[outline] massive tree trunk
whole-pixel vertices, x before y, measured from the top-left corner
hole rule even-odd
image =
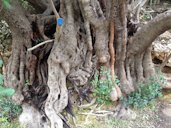
[[[60,113],[67,107],[68,99],[67,80],[71,82],[73,86],[79,94],[83,94],[76,89],[79,86],[87,85],[96,68],[97,70],[101,66],[111,67],[113,73],[115,66],[115,73],[121,82],[121,89],[123,93],[127,94],[138,88],[137,83],[146,79],[155,73],[151,58],[151,43],[156,37],[171,27],[171,12],[166,12],[158,16],[137,31],[135,21],[137,19],[130,20],[127,0],[64,0],[60,1],[56,0],[56,9],[59,10],[59,14],[64,20],[64,25],[60,26],[56,25],[56,19],[52,12],[51,6],[43,0],[38,1],[28,0],[35,8],[36,13],[42,13],[31,15],[29,11],[26,12],[18,1],[11,1],[11,8],[7,10],[4,7],[1,11],[1,18],[6,20],[10,27],[12,34],[12,54],[6,67],[5,85],[16,89],[16,93],[13,97],[14,100],[23,105],[23,110],[27,109],[26,104],[33,106],[37,112],[33,113],[33,117],[37,117],[39,124],[34,126],[30,123],[28,123],[28,127],[44,127],[40,125],[46,123],[42,121],[42,116],[47,118],[46,121],[50,123],[44,126],[50,125],[51,128],[62,128],[65,120]],[[47,41],[48,43],[34,49],[30,50],[30,48],[42,42],[43,41]],[[55,41],[48,41],[52,39]],[[116,61],[114,66],[114,60]]]
[[[22,89],[25,83],[24,71],[25,67],[25,59],[23,58],[26,58],[26,49],[27,47],[31,47],[31,43],[29,35],[30,35],[32,31],[30,22],[29,22],[24,13],[20,5],[17,0],[17,2],[13,2],[11,3],[13,6],[14,7],[9,10],[7,10],[3,9],[1,13],[1,18],[5,19],[8,24],[9,24],[12,35],[12,54],[9,60],[9,62],[7,66],[7,69],[5,79],[5,86],[8,86],[16,88],[18,91],[19,99],[16,100],[19,101],[19,102],[23,100],[23,96],[21,94],[21,87]]]

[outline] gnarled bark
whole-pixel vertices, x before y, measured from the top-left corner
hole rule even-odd
[[[115,2],[114,0],[114,13],[115,31],[115,35],[116,53],[116,66],[117,72],[116,70],[117,75],[121,82],[121,88],[123,92],[130,93],[128,92],[133,91],[132,85],[129,82],[126,75],[125,62],[126,58],[126,54],[127,36],[127,23],[126,14],[127,8],[126,1],[124,0],[119,0],[121,1],[116,0]]]
[[[24,64],[25,66],[25,62],[24,58],[26,57],[25,51],[26,53],[26,48],[24,47],[31,46],[31,44],[29,36],[32,30],[31,31],[31,26],[22,9],[19,2],[17,0],[16,2],[12,1],[11,3],[13,6],[11,9],[7,10],[3,9],[1,13],[3,14],[2,17],[5,21],[6,20],[10,27],[10,28],[12,35],[12,55],[10,58],[10,60],[7,66],[7,72],[5,78],[5,86],[7,86],[15,88],[17,90],[18,90],[16,94],[15,93],[14,98],[19,104],[23,99],[23,97],[21,93],[21,87],[22,89],[25,83],[24,68],[25,70]]]

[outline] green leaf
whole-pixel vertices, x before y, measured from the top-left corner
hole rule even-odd
[[[3,65],[3,62],[0,58],[0,69]]]
[[[3,0],[3,4],[6,9],[10,9],[11,8],[10,1],[11,0]]]
[[[0,74],[0,85],[3,85],[4,78],[2,74]]]
[[[1,86],[0,87],[0,96],[12,96],[15,92],[15,90],[11,88],[5,88]]]

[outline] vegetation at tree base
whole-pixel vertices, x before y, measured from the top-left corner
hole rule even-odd
[[[22,111],[21,106],[17,105],[12,101],[11,97],[2,97],[1,95],[0,100],[0,110],[1,118],[5,118],[6,119],[10,122],[14,120],[20,115]]]
[[[4,79],[3,73],[2,75],[0,72],[0,96],[12,96],[15,92],[15,90],[11,88],[7,88],[3,87]],[[0,58],[0,68],[2,68],[3,64],[3,62]]]
[[[121,100],[126,107],[131,106],[135,108],[144,108],[157,98],[162,96],[162,86],[160,86],[166,83],[164,82],[166,82],[162,73],[161,72],[150,78],[147,81],[138,83],[138,87],[139,86],[137,90],[131,93],[125,97],[122,97]],[[95,96],[97,100],[98,103],[103,104],[109,104],[112,102],[110,98],[110,94],[112,91],[113,85],[118,85],[120,84],[120,81],[116,78],[114,82],[113,79],[112,81],[110,70],[108,70],[104,67],[101,67],[100,71],[99,72],[101,73],[96,73],[93,80],[92,79],[91,83],[93,87],[93,96]],[[100,77],[106,78],[104,79],[100,79]],[[115,84],[114,83],[115,81]]]
[[[115,84],[115,82],[118,86],[119,85],[119,81],[116,77],[115,81],[112,80],[112,76],[111,75],[110,70],[106,69],[105,67],[101,67],[100,71],[99,72],[101,73],[96,73],[94,77],[94,80],[91,81],[91,83],[93,87],[93,94],[96,98],[98,103],[99,102],[101,104],[105,103],[106,104],[110,104],[111,102],[110,95]],[[100,79],[100,77],[103,77],[103,79]]]
[[[162,87],[161,85],[165,83],[165,80],[162,74],[160,74],[162,73],[158,74],[150,78],[145,82],[139,83],[139,88],[135,91],[131,93],[126,97],[123,98],[122,101],[125,106],[131,106],[137,108],[143,108],[150,104],[152,101],[157,100],[155,99],[162,96]]]
[[[0,29],[1,27],[0,32],[0,43],[1,41],[0,46],[0,50],[1,52],[5,52],[7,50],[7,46],[12,44],[7,43],[9,42],[6,41],[9,40],[11,37],[12,39],[11,34],[9,27],[6,22],[2,20],[1,22],[0,20]],[[2,61],[1,59],[1,63],[2,65]]]
[[[19,124],[16,123],[17,121],[13,123],[13,120],[14,122],[16,118],[17,119],[20,114],[21,114],[22,110],[21,106],[17,105],[12,101],[11,97],[15,92],[15,90],[11,88],[7,88],[3,87],[3,85],[4,79],[3,74],[0,73],[0,128],[19,128]],[[3,65],[3,61],[1,60],[0,60],[0,67],[1,69]]]
[[[3,6],[7,9],[9,9],[11,7],[10,4],[10,0],[2,0],[3,4]]]

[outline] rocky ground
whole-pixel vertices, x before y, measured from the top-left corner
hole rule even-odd
[[[164,93],[163,97],[154,102],[150,105],[142,109],[135,109],[129,110],[128,114],[127,116],[120,119],[116,118],[109,114],[105,116],[106,111],[110,112],[107,110],[109,109],[105,109],[105,111],[104,111],[102,106],[98,106],[94,105],[88,109],[86,109],[80,108],[78,114],[77,112],[74,120],[73,118],[73,123],[74,123],[73,127],[76,128],[171,128],[171,90],[166,90],[162,93]],[[98,113],[96,112],[105,112],[102,114],[95,114],[93,113]]]

